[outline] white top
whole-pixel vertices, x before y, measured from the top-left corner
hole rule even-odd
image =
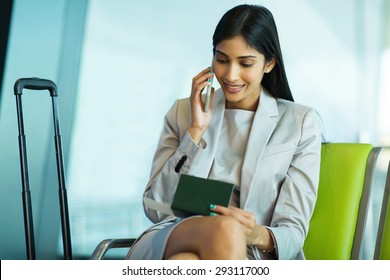
[[[211,170],[208,178],[235,184],[235,190],[232,198],[231,205],[239,207],[239,192],[241,177],[241,170],[245,154],[247,143],[255,113],[256,112],[236,109],[226,109],[224,115],[223,123],[217,149]],[[218,147],[223,147],[220,150]]]

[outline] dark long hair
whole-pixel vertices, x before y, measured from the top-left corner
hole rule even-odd
[[[276,25],[273,17],[270,11],[262,6],[254,5],[239,5],[226,12],[218,23],[213,36],[213,50],[214,54],[217,45],[224,40],[237,36],[242,36],[248,45],[264,55],[267,62],[274,58],[276,63],[275,66],[270,73],[264,75],[262,82],[262,86],[272,95],[276,98],[280,98],[292,101],[294,101],[292,95],[288,82],[284,66]]]

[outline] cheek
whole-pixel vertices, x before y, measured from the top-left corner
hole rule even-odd
[[[222,79],[223,73],[223,69],[222,71],[221,67],[213,67],[214,75],[214,76],[218,81],[220,84]]]
[[[242,74],[242,79],[243,79],[248,83],[258,85],[260,84],[263,76],[262,72],[256,71],[249,71],[251,72],[246,72]]]
[[[213,70],[215,74],[215,76],[221,76],[221,75],[223,71],[222,72],[222,67],[220,65],[216,64],[216,66],[214,63],[213,68]]]

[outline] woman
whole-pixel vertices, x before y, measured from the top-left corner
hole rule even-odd
[[[145,212],[149,219],[156,224],[142,234],[127,255],[132,259],[304,259],[302,248],[316,200],[319,172],[321,142],[317,116],[313,109],[294,103],[285,72],[277,31],[272,14],[264,6],[240,5],[228,11],[219,22],[213,36],[213,73],[208,67],[193,78],[190,98],[177,100],[165,117],[165,123],[153,162],[150,180],[143,196],[164,203],[171,203],[181,173],[233,183],[236,187],[229,207],[210,205],[211,216],[199,216],[183,219],[173,218],[146,207]],[[222,88],[212,94],[210,111],[205,112],[201,92],[207,86],[214,74]]]

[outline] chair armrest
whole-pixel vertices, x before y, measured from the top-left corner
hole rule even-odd
[[[130,248],[136,239],[132,238],[125,238],[121,239],[107,239],[100,242],[94,251],[90,259],[93,260],[102,260],[107,251],[113,248]]]

